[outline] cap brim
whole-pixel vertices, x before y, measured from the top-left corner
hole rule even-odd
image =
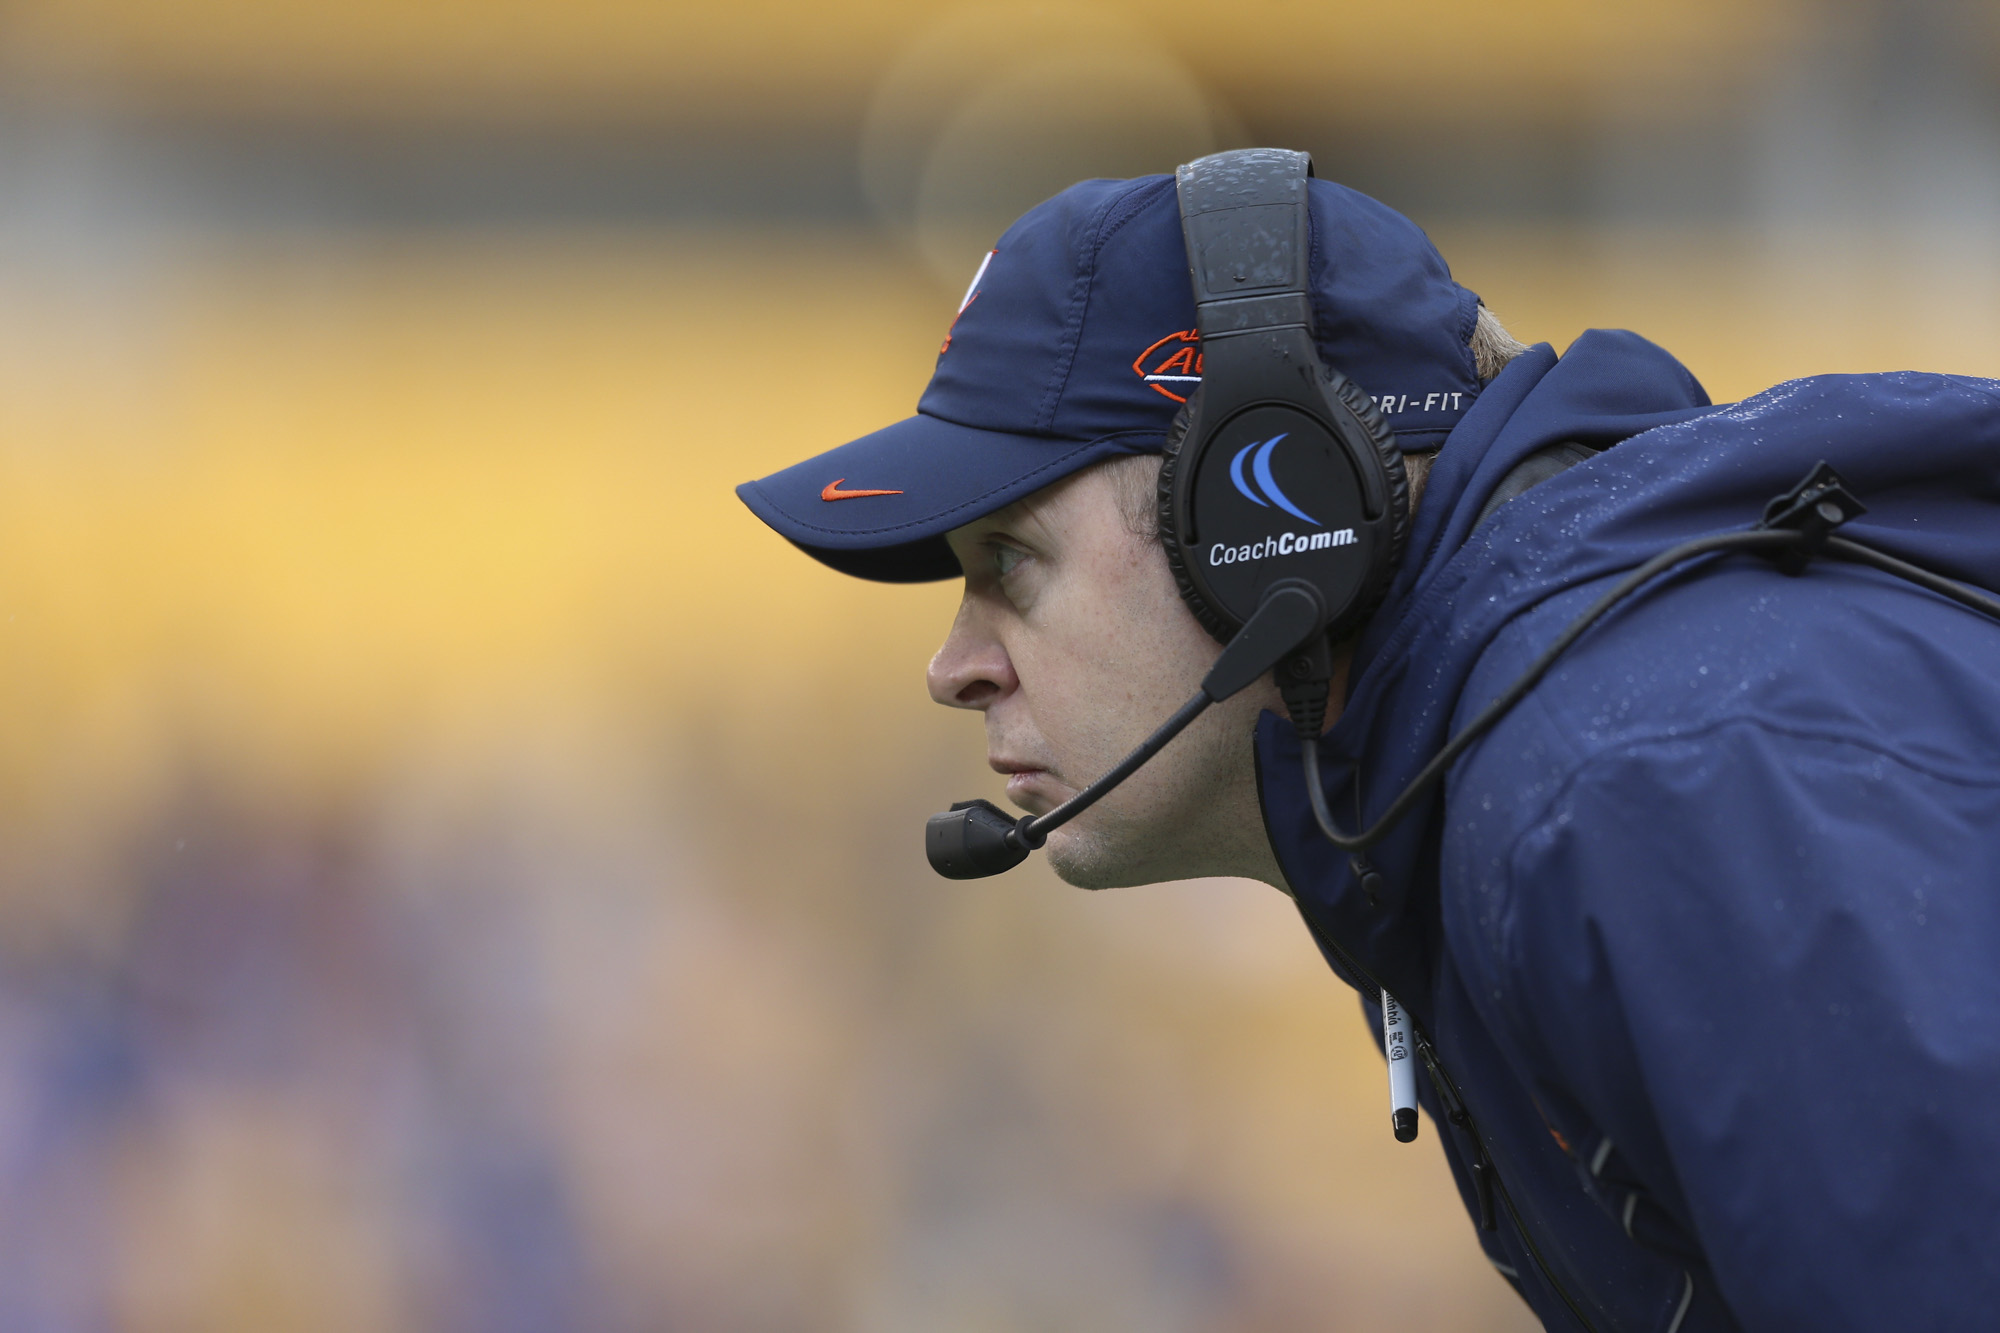
[[[957,577],[961,568],[944,539],[947,532],[991,513],[1097,461],[1114,456],[1159,451],[1163,439],[1158,431],[1125,432],[1085,442],[983,430],[922,413],[766,477],[739,485],[737,494],[754,514],[803,551],[842,573],[883,582],[918,582]]]

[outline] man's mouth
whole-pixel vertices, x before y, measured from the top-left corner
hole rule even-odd
[[[997,772],[1007,775],[1006,795],[1011,802],[1032,814],[1040,814],[1054,808],[1076,793],[1048,770],[1028,762],[996,757],[989,759],[989,766]]]

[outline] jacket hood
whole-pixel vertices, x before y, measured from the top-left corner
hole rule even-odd
[[[1924,373],[1818,377],[1784,383],[1737,404],[1716,408],[1691,374],[1664,350],[1630,332],[1590,331],[1559,360],[1546,344],[1524,353],[1495,380],[1448,439],[1433,467],[1403,568],[1356,648],[1344,713],[1322,742],[1327,792],[1337,819],[1353,828],[1377,814],[1495,691],[1466,689],[1481,656],[1505,625],[1552,597],[1626,572],[1678,540],[1752,526],[1769,499],[1795,485],[1821,459],[1834,464],[1869,510],[1844,530],[1857,539],[1966,581],[2000,587],[2000,382]],[[1306,801],[1297,746],[1287,721],[1266,713],[1257,736],[1259,777],[1272,844],[1310,922],[1358,956],[1422,1018],[1436,904],[1408,901],[1411,883],[1435,885],[1440,826],[1451,778],[1368,854],[1388,885],[1380,905],[1366,904],[1344,855],[1319,837]],[[1567,440],[1609,450],[1505,503],[1474,528],[1484,505],[1508,472],[1534,451]],[[1560,688],[1560,666],[1538,689]]]

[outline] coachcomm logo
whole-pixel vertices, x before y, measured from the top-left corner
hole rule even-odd
[[[1270,460],[1278,444],[1287,437],[1288,432],[1242,447],[1230,461],[1230,478],[1239,493],[1261,507],[1275,507],[1323,531],[1304,535],[1289,532],[1240,546],[1212,545],[1209,564],[1215,566],[1356,544],[1354,529],[1324,530],[1324,525],[1304,512],[1283,493],[1272,474]]]
[[[1357,541],[1353,528],[1302,535],[1289,532],[1253,543],[1232,547],[1216,544],[1210,548],[1210,565],[1216,566],[1353,544]]]

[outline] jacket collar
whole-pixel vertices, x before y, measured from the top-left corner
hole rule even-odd
[[[1352,829],[1381,810],[1447,740],[1460,693],[1482,647],[1505,617],[1473,623],[1457,613],[1456,596],[1478,564],[1476,551],[1466,551],[1481,509],[1509,472],[1532,452],[1568,440],[1602,449],[1654,427],[1685,421],[1713,410],[1696,379],[1666,351],[1629,332],[1594,330],[1583,334],[1560,360],[1546,343],[1518,357],[1489,385],[1443,445],[1430,473],[1399,572],[1355,648],[1344,712],[1322,741],[1323,776],[1337,822]],[[1261,801],[1274,852],[1310,925],[1357,956],[1423,1019],[1435,891],[1439,799],[1413,813],[1368,855],[1388,885],[1380,904],[1366,902],[1345,856],[1320,837],[1306,798],[1299,749],[1288,721],[1268,712],[1260,719],[1256,742]]]

